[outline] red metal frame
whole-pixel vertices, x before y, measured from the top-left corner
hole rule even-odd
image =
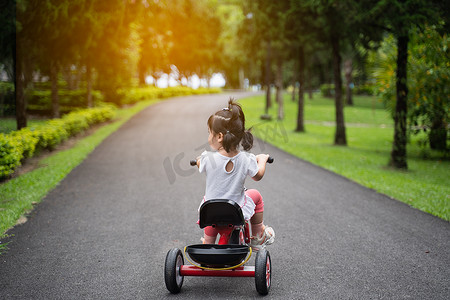
[[[228,270],[213,270],[203,269],[199,267],[192,265],[181,265],[179,271],[181,276],[198,276],[221,277],[255,277],[255,266],[242,266],[234,269]],[[217,226],[217,227],[213,225],[220,235],[218,243],[220,245],[225,245],[229,243],[230,236],[235,228],[236,227],[232,225],[226,226]],[[250,227],[248,223],[244,224],[244,233],[240,232],[240,239],[245,241],[248,245],[250,242]]]
[[[242,266],[235,269],[229,270],[210,270],[202,269],[198,267],[190,265],[182,265],[180,268],[180,276],[200,276],[223,277],[255,277],[255,266]]]
[[[220,245],[225,245],[229,243],[229,240],[233,231],[235,227],[236,226],[230,225],[228,226],[213,226],[218,232],[220,236],[218,243]]]
[[[229,240],[232,233],[235,228],[240,226],[235,226],[231,225],[227,226],[217,226],[217,227],[213,225],[213,226],[218,232],[220,236],[218,243],[220,245],[225,245],[229,243]],[[250,237],[251,233],[250,232],[250,227],[249,223],[246,222],[244,226],[243,227],[244,235],[243,237],[246,244],[249,244],[251,240]]]

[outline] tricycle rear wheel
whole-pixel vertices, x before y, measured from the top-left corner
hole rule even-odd
[[[260,295],[267,295],[269,291],[271,284],[271,260],[269,252],[265,249],[260,249],[256,256],[255,263],[255,279],[256,289]]]
[[[184,263],[184,259],[181,250],[177,248],[173,248],[167,253],[165,263],[165,283],[167,288],[171,293],[175,294],[180,292],[184,279],[184,277],[180,275],[180,268]]]

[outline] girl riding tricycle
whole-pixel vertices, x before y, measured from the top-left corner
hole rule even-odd
[[[205,195],[200,205],[199,212],[199,226],[204,229],[202,244],[186,246],[184,250],[185,257],[193,265],[183,265],[184,261],[182,251],[176,248],[169,251],[166,257],[165,270],[165,278],[166,286],[171,293],[179,293],[185,276],[216,276],[255,277],[256,290],[261,294],[267,294],[271,284],[271,261],[269,253],[264,247],[274,242],[275,234],[272,228],[263,224],[264,203],[261,195],[256,189],[246,190],[244,186],[245,178],[249,176],[256,181],[261,180],[265,173],[266,163],[274,160],[266,154],[255,155],[239,151],[239,144],[246,151],[250,150],[253,145],[253,137],[251,133],[245,130],[245,117],[240,105],[230,100],[227,107],[210,116],[207,123],[209,133],[208,142],[214,152],[205,151],[195,160],[190,164],[198,167],[200,172],[206,174],[206,186]],[[255,262],[255,266],[243,266],[251,256],[252,250],[258,251]],[[217,235],[221,235],[217,245],[216,243]]]

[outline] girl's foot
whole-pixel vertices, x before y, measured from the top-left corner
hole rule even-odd
[[[275,234],[273,228],[266,226],[265,227],[263,232],[260,237],[256,236],[251,237],[251,240],[250,245],[254,250],[258,250],[264,247],[273,243],[274,242]]]

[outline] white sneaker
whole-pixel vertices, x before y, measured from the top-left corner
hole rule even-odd
[[[266,226],[265,226],[263,234],[259,237],[255,236],[251,237],[251,240],[250,245],[254,250],[258,250],[264,247],[273,243],[274,242],[275,234],[273,228]]]

